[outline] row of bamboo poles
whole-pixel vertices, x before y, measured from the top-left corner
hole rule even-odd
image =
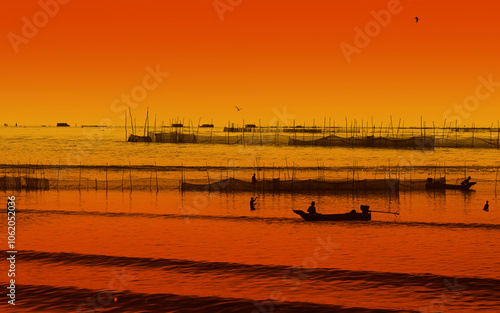
[[[445,119],[443,126],[438,126],[432,121],[432,126],[428,126],[421,116],[420,127],[412,127],[406,126],[403,120],[399,119],[397,126],[393,123],[391,115],[389,124],[385,126],[383,122],[379,126],[374,124],[373,117],[370,122],[362,120],[359,124],[356,119],[349,121],[345,117],[345,123],[337,124],[335,120],[324,118],[322,126],[317,126],[314,119],[311,127],[305,124],[296,124],[295,119],[291,125],[280,125],[279,121],[274,125],[262,126],[260,119],[258,125],[250,124],[254,127],[247,127],[243,118],[241,127],[229,121],[225,130],[225,143],[230,144],[230,133],[241,132],[241,144],[246,145],[245,133],[252,133],[252,142],[255,143],[255,133],[259,133],[261,146],[263,144],[262,133],[274,133],[274,144],[280,145],[280,135],[284,132],[292,133],[294,140],[298,138],[297,133],[302,133],[302,141],[308,133],[312,136],[312,140],[332,136],[346,137],[345,139],[370,136],[376,136],[394,139],[401,139],[411,137],[419,137],[424,138],[431,135],[439,144],[439,141],[451,140],[450,135],[455,134],[456,147],[459,147],[459,133],[471,133],[471,147],[474,147],[474,142],[477,133],[490,132],[490,142],[494,142],[493,134],[496,133],[496,148],[500,150],[500,120],[495,128],[493,123],[488,127],[478,127],[473,123],[470,127],[458,125],[457,121],[448,123]],[[166,131],[190,135],[198,137],[201,125],[201,117],[195,127],[190,119],[185,127],[183,119],[170,120],[168,126],[162,121],[160,132],[156,131],[156,115],[153,131],[149,132],[149,109],[144,124],[144,136],[152,136],[152,141],[156,141],[153,134],[162,133]],[[127,115],[125,113],[125,137],[128,141]],[[137,131],[137,124],[131,123],[131,133],[135,135]],[[213,129],[213,118],[210,129],[210,138],[208,143],[212,143]],[[131,122],[133,117],[129,111]]]
[[[164,167],[155,165],[147,166],[132,166],[129,162],[128,166],[86,166],[81,164],[76,166],[56,165],[45,165],[38,163],[34,164],[0,165],[4,171],[3,177],[21,177],[47,180],[45,170],[57,171],[56,179],[52,180],[51,184],[54,189],[59,190],[60,178],[60,171],[69,169],[73,171],[78,170],[78,191],[98,189],[98,177],[91,179],[82,175],[83,170],[99,168],[104,170],[104,180],[99,180],[104,182],[104,191],[117,190],[133,192],[134,188],[133,171],[149,172],[149,191],[158,193],[161,188],[158,177],[158,171],[167,172],[180,171],[179,189],[186,180],[186,173],[195,171],[199,172],[200,168],[181,165],[180,167]],[[271,166],[261,165],[259,159],[255,159],[253,167],[239,167],[229,164],[229,159],[225,167],[217,166],[210,166],[206,163],[205,170],[208,184],[215,181],[220,177],[221,181],[230,177],[236,178],[237,173],[240,178],[243,171],[256,173],[258,180],[274,179],[276,178],[291,181],[297,180],[297,171],[317,172],[317,181],[325,181],[326,171],[346,172],[346,181],[360,181],[360,173],[367,168],[360,167],[358,161],[354,161],[352,166],[332,169],[327,167],[318,160],[317,167],[305,169],[297,166],[293,162],[289,166],[287,158],[285,158],[285,166],[276,166],[273,162]],[[398,164],[392,167],[389,159],[387,166],[377,166],[372,178],[376,181],[379,171],[384,173],[383,179],[405,181],[411,183],[413,178],[412,174],[414,167],[408,170]],[[121,171],[121,183],[118,187],[110,188],[108,182],[108,173],[111,169],[115,172]],[[434,168],[434,178],[445,177],[450,168],[445,166],[426,166],[425,169]],[[497,166],[495,177],[495,195],[497,190],[499,171]],[[464,171],[464,177],[467,177],[467,164],[460,168]],[[219,175],[215,176],[210,174],[211,171],[219,171]],[[404,178],[409,173],[409,180]],[[136,188],[143,190],[145,188]],[[458,167],[450,167],[456,169]]]

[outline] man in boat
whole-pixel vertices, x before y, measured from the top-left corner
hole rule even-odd
[[[370,213],[369,208],[369,206],[365,205],[361,205],[361,207],[360,207],[363,214],[368,214]]]
[[[252,184],[255,185],[257,183],[256,174],[254,173],[252,177]]]
[[[487,212],[489,212],[489,204],[487,200],[486,203],[484,206],[483,210]]]
[[[255,200],[252,196],[251,198],[250,203],[250,210],[255,210],[255,202],[257,199],[257,197],[255,197]]]
[[[461,185],[465,186],[469,184],[471,179],[470,175],[468,178],[463,181],[462,181]]]
[[[316,215],[317,214],[315,206],[315,202],[313,201],[312,200],[311,205],[308,209],[309,210],[307,210],[309,214],[314,215]]]

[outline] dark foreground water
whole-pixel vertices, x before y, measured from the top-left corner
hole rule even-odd
[[[256,212],[248,209],[249,194],[219,194],[164,192],[158,194],[147,192],[102,192],[54,191],[17,194],[17,220],[16,307],[9,305],[5,295],[0,303],[0,310],[18,312],[497,312],[500,308],[500,233],[499,202],[487,191],[464,193],[455,191],[444,193],[413,192],[398,196],[381,194],[305,195],[260,195]],[[345,212],[366,203],[376,210],[399,212],[400,216],[373,213],[373,221],[308,223],[293,213],[291,209],[305,209],[312,198],[317,202],[318,210],[325,213]],[[1,261],[2,285],[6,284],[7,262]],[[481,211],[486,198],[490,199],[490,212]],[[4,236],[0,238],[4,257],[8,246]],[[1,232],[5,234],[6,223],[3,218]]]

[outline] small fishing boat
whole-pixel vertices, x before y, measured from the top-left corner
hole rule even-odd
[[[461,190],[466,191],[476,184],[476,182],[468,182],[464,184],[446,184],[444,180],[437,180],[433,181],[432,179],[428,179],[425,186],[426,189],[444,189]]]
[[[148,136],[140,136],[132,134],[132,135],[129,136],[128,141],[129,142],[152,142],[152,138]]]
[[[371,221],[371,213],[356,213],[334,214],[312,214],[306,213],[301,210],[292,210],[297,214],[301,216],[305,221]]]

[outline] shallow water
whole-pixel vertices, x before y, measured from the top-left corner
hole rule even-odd
[[[373,209],[399,211],[400,216],[373,213],[373,222],[337,222],[309,223],[301,220],[291,209],[305,209],[311,196],[276,195],[259,198],[257,211],[249,211],[247,194],[234,195],[167,192],[158,194],[147,192],[63,192],[50,191],[18,194],[18,257],[19,277],[18,308],[43,312],[43,302],[54,312],[72,310],[113,285],[113,302],[101,301],[106,312],[143,312],[187,310],[248,312],[273,309],[284,312],[316,309],[324,312],[340,309],[357,312],[378,310],[415,311],[444,307],[449,311],[461,312],[500,308],[500,252],[498,248],[500,219],[496,210],[486,213],[481,210],[482,193],[449,192],[436,196],[423,191],[398,197],[379,195],[329,195],[316,198],[318,210],[325,213],[344,212],[368,202]],[[450,301],[440,301],[443,291]],[[498,207],[497,200],[493,199],[490,207]],[[118,278],[124,285],[119,289]],[[191,213],[184,208],[191,205]],[[47,298],[54,291],[56,296]]]
[[[499,165],[498,150],[438,150],[432,152],[334,148],[252,147],[211,145],[128,144],[116,133],[111,133],[88,151],[78,150],[84,165],[161,165],[218,166],[230,159],[250,168],[257,162],[282,166],[285,161],[311,169],[323,162],[327,166],[352,166],[353,160],[372,169],[360,174],[369,177],[382,174],[375,170],[390,159],[393,166],[400,159],[423,160],[418,164],[433,166],[437,163],[461,167],[467,162],[468,170],[478,182],[474,191],[401,191],[397,193],[349,192],[335,194],[284,194],[180,192],[173,190],[143,190],[71,190],[34,192],[18,191],[0,192],[0,199],[16,194],[17,292],[16,311],[24,312],[388,312],[498,312],[500,308],[500,216],[494,167]],[[10,152],[0,158],[1,164],[31,163],[64,164],[85,138],[81,129],[31,128],[4,128],[0,134],[0,146]],[[372,213],[372,222],[331,222],[309,223],[302,220],[291,209],[305,210],[314,200],[320,213],[343,213],[367,204],[373,210],[396,212],[400,215]],[[257,210],[249,211],[249,198],[258,195]],[[459,170],[449,173],[449,181],[462,179],[463,173]],[[309,169],[299,174],[311,178],[319,173]],[[0,310],[11,309],[6,298],[0,304]],[[120,180],[123,172],[109,173],[111,179]],[[413,174],[425,179],[430,173],[422,170]],[[3,253],[7,250],[6,237],[0,237]],[[490,201],[490,213],[482,210],[485,201]],[[6,274],[8,263],[0,261],[0,269]],[[0,219],[4,235],[7,219]],[[7,275],[0,275],[2,284],[7,282]],[[347,175],[333,171],[331,177]]]

